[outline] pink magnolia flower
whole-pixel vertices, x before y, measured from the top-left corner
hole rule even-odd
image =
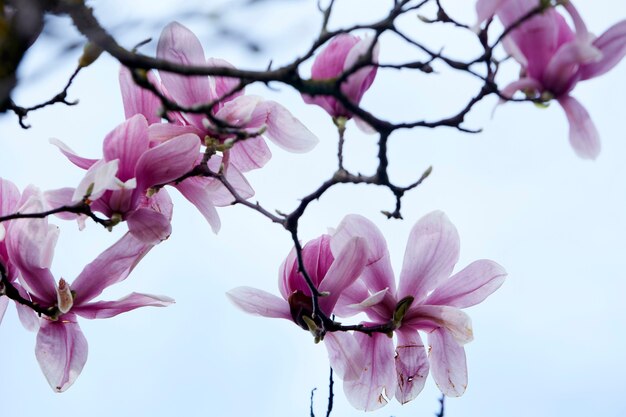
[[[162,89],[178,104],[189,107],[218,101],[212,111],[213,116],[231,126],[252,133],[263,132],[261,136],[252,137],[235,143],[231,149],[225,152],[224,164],[233,164],[243,172],[262,167],[271,157],[271,152],[263,140],[264,136],[288,152],[309,152],[319,140],[281,104],[253,95],[245,95],[243,91],[232,92],[240,81],[226,77],[207,77],[197,76],[191,77],[160,71]],[[190,30],[176,22],[172,22],[164,29],[158,42],[157,53],[158,58],[185,65],[232,67],[228,62],[216,58],[205,59],[204,52],[199,40]],[[154,126],[157,135],[166,136],[175,131],[193,132],[202,138],[208,136],[223,143],[234,138],[232,134],[223,134],[206,115],[175,112],[170,114],[176,121],[175,125],[162,124]]]
[[[524,22],[507,36],[506,47],[509,52],[522,66],[522,77],[504,88],[503,93],[507,96],[511,96],[518,90],[524,91],[528,96],[545,100],[556,99],[563,109],[569,124],[569,141],[575,152],[582,158],[596,159],[601,149],[598,133],[586,109],[570,94],[578,82],[599,76],[613,68],[626,54],[626,20],[615,24],[598,38],[591,35],[571,1],[567,1],[564,6],[570,15],[575,27],[575,31],[571,29],[564,17],[553,8],[549,8],[542,13]],[[509,27],[538,5],[537,0],[507,0],[499,3],[496,8],[497,15],[505,27]]]
[[[3,270],[7,280],[15,287],[22,296],[27,296],[26,290],[17,282],[19,273],[13,261],[9,256],[7,246],[7,241],[12,233],[12,225],[13,221],[8,221],[0,223],[0,266]],[[16,213],[21,204],[21,195],[17,187],[10,181],[0,178],[0,216],[5,216],[11,214]],[[25,327],[29,328],[33,328],[33,321],[28,308],[19,304],[15,304],[17,309],[19,318]],[[5,296],[0,296],[0,323],[1,323],[10,299]]]
[[[304,246],[302,254],[305,268],[317,289],[326,295],[319,297],[319,305],[322,312],[327,316],[331,315],[342,292],[354,282],[363,270],[366,260],[366,245],[362,239],[356,238],[346,241],[341,251],[331,251],[331,236],[323,235]],[[280,318],[293,321],[305,330],[310,330],[312,307],[311,293],[302,274],[298,272],[297,254],[293,249],[281,266],[279,272],[279,288],[282,298],[259,289],[248,287],[237,287],[226,294],[232,302],[247,313],[274,318]],[[344,333],[327,333],[324,339],[328,351],[331,364],[339,376],[346,380],[357,377],[360,367],[360,352],[354,341]],[[346,350],[356,354],[346,360],[342,352]]]
[[[361,38],[347,33],[338,35],[331,40],[326,48],[318,56],[313,63],[311,78],[315,80],[331,80],[339,78],[344,73],[352,69],[358,61],[361,56],[366,54],[371,46],[372,38]],[[369,89],[373,82],[377,72],[377,66],[367,66],[356,71],[341,84],[341,91],[353,104],[359,104],[365,92]],[[309,104],[315,104],[323,108],[333,118],[344,118],[349,119],[354,116],[334,97],[321,95],[302,95],[304,101]],[[378,46],[373,49],[373,59],[375,63],[378,55]],[[363,128],[364,123],[357,119],[359,126]],[[370,130],[365,128],[366,132]]]
[[[347,216],[338,227],[332,239],[332,251],[340,251],[355,237],[363,238],[368,244],[368,263],[361,277],[349,288],[343,291],[334,312],[342,317],[365,311],[369,319],[365,324],[373,325],[393,323],[396,341],[380,333],[370,336],[360,333],[351,334],[365,359],[357,377],[344,382],[344,392],[353,406],[363,410],[372,410],[383,407],[394,395],[401,404],[410,401],[420,393],[430,370],[440,390],[447,396],[459,396],[464,393],[467,383],[466,359],[463,345],[473,339],[470,318],[460,309],[480,303],[502,284],[506,273],[498,264],[488,260],[476,261],[454,275],[450,276],[459,256],[459,238],[455,227],[442,212],[434,212],[420,219],[411,231],[397,289],[385,240],[379,230],[368,220],[360,216]],[[429,349],[425,347],[419,332],[427,333]],[[349,361],[353,353],[347,352],[339,361]]]
[[[20,273],[22,283],[32,301],[54,313],[52,317],[43,316],[39,319],[35,353],[40,366],[51,387],[60,393],[71,386],[80,373],[87,359],[87,342],[77,322],[77,316],[89,319],[108,318],[144,306],[167,306],[174,302],[171,298],[137,293],[133,293],[117,301],[92,301],[106,288],[125,279],[135,266],[153,246],[137,239],[129,232],[84,268],[71,285],[62,278],[57,282],[50,270],[59,229],[47,223],[47,219],[20,219],[12,222],[10,232],[6,238],[7,253]],[[19,208],[22,213],[43,211],[44,205],[41,193],[31,189],[24,205]],[[37,322],[35,312],[29,310],[33,319]]]
[[[179,135],[164,143],[152,147],[148,137],[148,123],[144,116],[136,115],[124,122],[106,136],[103,147],[104,158],[100,160],[83,158],[78,156],[60,141],[54,141],[64,155],[77,166],[89,170],[77,190],[65,189],[47,195],[48,200],[58,204],[69,198],[74,202],[79,201],[88,190],[98,190],[91,205],[93,210],[104,214],[112,219],[127,222],[130,232],[137,238],[148,243],[156,243],[167,238],[171,232],[172,203],[164,189],[154,194],[150,191],[152,187],[165,184],[178,178],[193,168],[198,157],[200,146],[200,140],[196,135],[190,134]],[[117,169],[116,177],[119,182],[134,185],[115,188],[115,181],[109,184],[113,172],[108,165],[114,162]]]
[[[120,71],[119,78],[125,114],[128,120],[138,114],[144,115],[149,123],[148,136],[150,143],[150,147],[155,147],[188,131],[189,127],[165,123],[161,123],[159,113],[161,105],[160,100],[152,93],[136,85],[133,80],[129,70],[123,67]],[[172,185],[189,201],[196,207],[209,223],[215,233],[219,231],[221,223],[216,207],[232,205],[234,198],[230,192],[218,179],[206,177],[193,177]],[[209,169],[214,172],[222,171],[226,179],[240,197],[247,198],[254,196],[254,191],[241,172],[237,167],[231,164],[222,166],[223,158],[218,155],[213,155],[208,162]],[[159,85],[153,73],[149,71],[148,80],[155,86]],[[196,164],[202,162],[203,152],[198,152]],[[193,128],[189,134],[197,135],[199,133]]]

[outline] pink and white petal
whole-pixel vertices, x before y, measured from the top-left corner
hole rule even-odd
[[[67,157],[73,164],[83,169],[87,169],[97,162],[99,160],[97,159],[84,158],[79,156],[70,148],[57,138],[52,138],[48,140],[52,145],[57,146],[63,155]]]
[[[577,79],[577,72],[582,65],[595,62],[601,59],[602,55],[600,50],[588,42],[576,40],[565,44],[560,47],[552,57],[544,71],[542,82],[545,88],[551,91],[558,96],[572,88]]]
[[[424,302],[424,304],[435,305],[446,305],[461,308],[469,307],[480,303],[501,286],[503,283],[507,274],[505,270],[501,266],[494,262],[489,260],[479,260],[472,263],[462,270],[454,275],[431,293]]]
[[[341,86],[341,90],[351,102],[358,104],[361,100],[364,94],[371,86],[375,78],[377,71],[377,66],[366,66],[358,70],[348,77],[346,81]],[[366,56],[371,47],[372,49],[372,60],[370,61],[377,64],[379,51],[379,43],[375,44],[373,48],[372,45],[374,38],[366,37],[358,42],[348,53],[344,66],[344,71],[348,71],[355,66],[363,56]]]
[[[113,317],[132,310],[143,307],[167,307],[175,302],[172,298],[165,296],[161,296],[138,293],[132,293],[116,301],[100,301],[86,304],[73,308],[72,312],[86,319],[101,319]]]
[[[396,398],[402,405],[414,399],[423,390],[429,371],[429,364],[426,349],[417,331],[405,326],[395,331],[398,338],[395,360],[397,379]]]
[[[354,380],[359,377],[365,365],[365,361],[361,347],[352,333],[344,332],[332,332],[325,335],[323,339],[328,352],[329,361],[330,365],[336,374],[344,381]]]
[[[65,187],[60,189],[44,191],[43,195],[45,202],[46,207],[52,209],[72,204],[73,202],[72,198],[75,190],[74,188]],[[71,213],[64,212],[56,213],[56,216],[62,219],[67,220],[72,220],[77,219],[79,215]]]
[[[510,36],[503,37],[502,43],[503,47],[508,55],[509,55],[514,59],[524,68],[528,67],[528,63],[527,59],[522,52],[519,47],[515,42]]]
[[[218,233],[221,226],[221,222],[214,203],[212,199],[212,195],[207,188],[207,183],[199,178],[189,178],[174,186],[184,197],[196,207],[205,218],[211,227],[214,233]]]
[[[34,310],[19,303],[15,303],[15,304],[19,319],[24,328],[29,331],[37,331],[40,326],[40,318]],[[14,285],[18,291],[21,297],[25,299],[30,300],[31,298],[27,291],[21,286],[17,282],[12,285]]]
[[[587,110],[573,97],[568,95],[558,98],[558,101],[565,113],[569,124],[569,140],[571,145],[578,156],[584,159],[596,159],[600,152],[601,146],[599,134]]]
[[[75,317],[65,319],[65,317],[57,321],[44,320],[37,336],[35,352],[40,367],[51,387],[58,392],[63,392],[72,385],[81,372],[86,362],[88,353],[88,344],[79,326],[75,321]]]
[[[281,148],[290,152],[299,153],[309,152],[318,144],[319,139],[284,107],[277,102],[266,100],[259,103],[254,110],[251,122],[251,127],[255,127],[259,125],[259,121],[268,128],[263,135]]]
[[[272,318],[281,318],[293,321],[289,306],[286,300],[283,299],[262,290],[250,287],[243,286],[232,289],[226,293],[227,297],[238,307],[247,313]]]
[[[149,126],[148,131],[148,137],[151,145],[167,141],[175,137],[185,134],[194,134],[201,138],[203,138],[205,134],[203,130],[201,130],[194,126],[188,125],[181,125],[169,123],[157,123]]]
[[[501,90],[501,94],[505,97],[509,98],[513,98],[515,93],[518,91],[534,91],[538,92],[542,91],[542,85],[536,80],[532,78],[524,77],[511,83],[507,85]],[[505,101],[500,98],[499,104]]]
[[[234,93],[233,92],[239,85],[239,79],[230,77],[213,77],[208,80],[214,83],[215,93],[215,98],[222,98],[222,101],[230,101],[244,94],[244,90],[243,89]],[[227,61],[219,58],[207,58],[207,66],[234,69],[236,68]]]
[[[475,7],[477,17],[477,21],[474,27],[477,31],[482,23],[493,17],[496,13],[498,8],[503,0],[477,0]]]
[[[397,378],[394,361],[394,348],[392,339],[381,333],[374,333],[370,336],[357,332],[354,336],[361,347],[364,358],[364,364],[358,377],[344,382],[344,393],[352,406],[362,411],[372,411],[383,407],[394,395],[396,390]]]
[[[356,36],[345,33],[333,37],[329,43],[314,61],[311,72],[312,78],[320,80],[337,78],[344,70],[346,58],[353,47],[361,40]]]
[[[190,171],[194,166],[201,146],[200,141],[198,136],[189,133],[174,138],[150,149],[144,152],[138,160],[135,170],[135,174],[138,184],[138,189],[143,190],[156,185],[165,184],[178,178]]]
[[[473,340],[473,331],[470,317],[463,311],[455,307],[435,305],[419,305],[410,307],[404,318],[402,323],[411,327],[428,332],[438,328],[445,328],[454,338],[458,344],[465,344]]]
[[[408,296],[414,296],[414,304],[420,303],[428,293],[440,285],[444,280],[448,279],[459,257],[459,238],[457,230],[442,211],[435,211],[421,218],[412,229],[408,241],[401,273],[398,295],[398,300]]]
[[[135,168],[139,159],[150,147],[148,137],[148,123],[143,115],[137,114],[116,127],[105,137],[103,148],[105,161],[112,161],[119,158],[119,168],[117,176],[120,180],[125,181],[135,177]]]
[[[361,131],[362,132],[366,134],[373,134],[377,133],[376,129],[375,129],[369,124],[362,119],[358,117],[353,117],[353,119],[356,125]]]
[[[318,288],[321,292],[328,292],[329,295],[319,298],[320,307],[327,315],[331,314],[342,292],[353,283],[361,274],[367,262],[367,249],[366,242],[363,238],[355,237],[348,242],[343,249],[334,260],[320,284]]]
[[[150,208],[139,208],[131,213],[126,219],[129,231],[134,237],[147,244],[155,245],[168,238],[171,233],[171,224],[169,219],[162,214]]]
[[[468,379],[465,352],[463,346],[459,345],[448,331],[444,329],[438,329],[428,334],[428,341],[431,348],[429,358],[431,371],[436,384],[443,394],[450,397],[461,397],[467,388]]]
[[[18,189],[11,181],[1,178],[0,179],[0,216],[2,216],[14,213],[16,211],[18,203],[20,199],[20,193]]]
[[[626,54],[626,20],[622,20],[610,28],[599,37],[593,41],[593,45],[601,51],[602,57],[600,60],[587,64],[581,67],[581,79],[583,80],[599,76],[609,71],[621,61]]]
[[[172,22],[162,31],[157,47],[157,57],[171,62],[188,66],[204,66],[206,62],[203,49],[198,39],[189,29],[177,22]],[[212,94],[208,76],[185,76],[160,70],[159,73],[163,86],[174,101],[184,106],[191,106],[203,103],[208,103],[217,97]],[[206,117],[198,114],[186,114],[185,118],[198,128],[203,129],[202,120]]]
[[[77,306],[83,305],[99,295],[103,290],[112,285],[125,279],[138,263],[147,253],[153,246],[145,243],[136,238],[130,233],[126,233],[123,237],[102,253],[93,261],[86,266],[74,281],[70,287],[75,294],[74,305]]]
[[[384,237],[378,228],[371,221],[364,217],[359,215],[348,215],[341,222],[333,234],[331,241],[331,248],[334,253],[339,253],[348,242],[355,237],[362,237],[366,241],[368,248],[367,260],[368,264],[363,278],[370,290],[376,292],[389,288],[391,293],[395,293],[396,286],[394,274],[391,265],[386,242]]]
[[[255,114],[255,110],[259,104],[263,102],[263,100],[260,96],[250,95],[240,96],[232,100],[225,102],[222,107],[215,115],[216,118],[231,126],[243,128],[248,127],[260,127],[263,119],[256,120],[252,126],[249,126]]]
[[[323,108],[330,116],[335,117],[343,116],[347,117],[346,111],[343,107],[337,100],[337,99],[331,96],[319,95],[312,96],[310,95],[302,94],[303,101],[307,104],[312,104],[317,105]]]
[[[150,91],[137,85],[134,81],[131,73],[128,68],[121,65],[119,75],[119,81],[125,115],[125,118],[128,119],[137,114],[143,115],[147,120],[149,124],[159,123],[161,119],[160,114],[161,102],[159,98]],[[155,87],[160,84],[152,71],[147,71],[147,80]]]
[[[258,136],[258,137],[249,138],[237,143],[228,151],[229,155],[229,163],[235,166],[240,171],[244,173],[253,170],[263,167],[271,158],[272,155],[270,150],[262,137]]]
[[[82,200],[86,197],[93,201],[98,199],[108,190],[130,190],[136,188],[137,184],[134,177],[129,177],[126,182],[122,182],[118,177],[119,167],[119,160],[105,161],[103,158],[90,167],[76,189],[74,191],[70,202],[74,204]]]

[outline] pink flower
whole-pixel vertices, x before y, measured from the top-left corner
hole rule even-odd
[[[576,153],[583,158],[595,159],[600,151],[600,141],[598,133],[586,109],[570,94],[578,82],[599,76],[613,68],[626,54],[626,21],[621,21],[596,38],[589,33],[583,21],[572,3],[568,1],[564,7],[570,15],[575,27],[575,33],[570,27],[564,18],[552,7],[524,22],[507,36],[505,45],[508,51],[522,66],[522,77],[504,88],[503,95],[512,96],[517,90],[521,90],[531,97],[547,101],[553,98],[557,100],[565,112],[569,125],[569,140]],[[509,27],[538,5],[537,0],[509,0],[498,3],[497,14],[505,27]]]
[[[68,199],[71,191],[71,200],[77,202],[88,189],[98,190],[91,205],[93,210],[104,214],[112,219],[127,221],[130,232],[137,238],[148,243],[156,243],[167,238],[171,232],[172,203],[164,189],[153,195],[150,189],[155,186],[165,184],[178,178],[193,168],[198,157],[200,146],[200,139],[195,134],[184,134],[177,136],[166,142],[152,146],[148,138],[148,123],[143,115],[135,115],[120,125],[106,136],[103,147],[104,158],[100,160],[88,159],[77,156],[72,150],[59,141],[54,142],[68,159],[76,165],[89,171],[77,190],[63,189],[46,195],[49,201],[54,201],[58,204]],[[110,164],[117,166],[117,170],[110,170]],[[117,181],[112,181],[112,175],[115,171]],[[133,185],[117,187],[117,183]]]
[[[368,220],[360,216],[347,216],[338,227],[332,239],[332,251],[344,250],[346,243],[359,236],[368,243],[368,263],[361,277],[350,287],[343,291],[334,313],[343,316],[364,312],[369,316],[368,325],[394,323],[396,341],[380,333],[370,336],[356,332],[352,336],[365,359],[356,379],[344,380],[344,393],[355,408],[369,411],[382,407],[395,395],[399,402],[405,403],[415,398],[422,391],[429,369],[442,393],[449,396],[459,396],[464,393],[467,383],[466,359],[463,345],[473,339],[470,318],[460,309],[480,303],[503,283],[505,272],[498,264],[488,260],[476,261],[454,275],[450,276],[459,256],[459,238],[456,229],[442,212],[433,212],[417,222],[410,234],[397,290],[385,240],[379,230]],[[426,349],[419,332],[427,333],[430,349]],[[346,352],[338,361],[350,361],[354,353]]]
[[[344,73],[351,70],[358,61],[360,57],[366,54],[371,46],[372,38],[359,39],[359,37],[349,34],[340,34],[333,38],[322,52],[318,56],[313,63],[311,78],[315,80],[333,80],[338,78]],[[341,85],[341,91],[347,99],[356,105],[359,104],[365,92],[369,89],[373,82],[377,72],[377,66],[367,66],[358,70],[348,77]],[[318,105],[334,118],[343,117],[349,119],[354,116],[334,97],[319,95],[313,96],[303,94],[303,98],[306,103]],[[378,50],[377,45],[373,51],[373,61],[377,62]]]
[[[155,147],[182,134],[198,134],[195,128],[167,123],[161,123],[158,115],[161,102],[154,94],[136,85],[133,80],[129,70],[123,67],[120,70],[119,78],[125,114],[128,119],[138,114],[144,115],[149,123],[148,136],[150,143],[150,147]],[[206,177],[193,177],[176,184],[171,184],[189,201],[196,207],[209,223],[215,233],[219,231],[221,223],[215,206],[230,206],[235,199],[218,179]],[[253,190],[239,169],[235,165],[222,166],[223,157],[213,154],[208,163],[209,169],[216,174],[221,169],[227,181],[242,198],[248,198],[254,195]],[[160,86],[153,73],[149,72],[147,78],[154,86]],[[203,152],[198,152],[196,163],[198,164],[202,161]]]
[[[317,144],[318,139],[283,106],[273,101],[265,100],[259,96],[247,95],[242,91],[230,94],[239,83],[237,79],[225,77],[184,76],[161,71],[160,75],[163,89],[174,101],[183,106],[190,106],[206,104],[220,100],[211,111],[214,117],[230,125],[251,133],[262,132],[262,135],[240,141],[225,153],[225,164],[233,164],[243,172],[262,167],[271,157],[271,153],[263,139],[263,135],[282,148],[291,152],[307,152]],[[190,30],[176,22],[172,22],[164,29],[159,40],[157,51],[158,58],[185,65],[232,67],[228,62],[216,58],[205,59],[204,52],[199,40]],[[175,112],[170,114],[176,121],[175,125],[159,124],[154,126],[155,134],[165,137],[176,131],[193,132],[202,138],[208,136],[223,143],[234,138],[232,134],[223,134],[206,115]]]
[[[346,241],[341,251],[331,251],[331,236],[323,235],[305,245],[302,252],[305,268],[317,289],[326,295],[319,297],[319,305],[322,312],[327,316],[331,315],[342,292],[356,280],[363,270],[366,259],[366,245],[362,239],[356,238]],[[279,288],[282,298],[259,289],[248,287],[238,287],[226,293],[231,301],[245,312],[266,317],[287,319],[294,322],[307,331],[311,322],[312,306],[311,293],[302,275],[298,271],[297,254],[293,249],[279,269]],[[360,353],[353,340],[342,333],[327,333],[324,339],[329,352],[329,357],[335,371],[345,380],[356,377],[360,368]],[[335,352],[347,349],[357,354],[346,361]]]
[[[167,306],[174,302],[170,298],[137,293],[133,293],[117,301],[92,301],[106,288],[125,279],[139,261],[152,247],[128,233],[84,268],[71,285],[62,278],[57,282],[50,270],[59,229],[47,223],[47,219],[20,219],[12,222],[11,230],[6,239],[7,253],[20,273],[20,278],[32,301],[54,313],[52,317],[43,316],[39,320],[35,354],[42,370],[52,388],[60,393],[71,386],[80,373],[87,359],[87,342],[77,322],[77,316],[89,319],[108,318],[143,306]],[[25,204],[19,208],[22,213],[43,211],[44,205],[41,194],[30,188]],[[33,320],[37,321],[35,313],[29,310]]]

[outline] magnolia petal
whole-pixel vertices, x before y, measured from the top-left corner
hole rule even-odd
[[[103,158],[90,167],[76,189],[75,189],[71,198],[71,203],[74,204],[82,200],[86,197],[93,201],[98,199],[108,190],[118,190],[133,189],[137,186],[135,178],[130,177],[125,183],[118,179],[119,160],[105,161]]]
[[[281,148],[290,152],[299,153],[309,152],[318,144],[319,140],[316,136],[284,107],[275,101],[266,100],[259,103],[254,110],[252,121],[254,123],[260,119],[267,128],[263,135]]]
[[[480,303],[496,290],[502,285],[507,274],[505,270],[501,266],[494,262],[489,260],[479,260],[472,263],[462,270],[454,275],[431,293],[423,303],[433,305],[446,305],[461,308],[469,307]]]
[[[429,332],[438,328],[445,328],[458,344],[464,344],[473,340],[473,331],[470,317],[463,311],[455,307],[435,305],[418,305],[410,307],[404,318],[402,323],[417,329]]]
[[[216,118],[231,126],[241,128],[246,128],[251,121],[256,108],[263,100],[260,96],[250,95],[245,96],[240,96],[235,99],[225,102],[222,107],[215,115]],[[261,124],[256,123],[254,127],[260,126]]]
[[[324,340],[328,353],[329,361],[330,365],[336,374],[344,381],[354,380],[359,377],[361,372],[365,365],[363,353],[361,347],[352,333],[344,332],[333,332],[325,334]]]
[[[81,372],[87,360],[88,344],[78,324],[71,318],[55,321],[44,320],[37,336],[35,352],[40,367],[51,387],[58,392],[63,392],[72,385]]]
[[[123,237],[102,253],[93,261],[87,265],[71,285],[71,289],[75,294],[74,305],[77,306],[83,305],[99,295],[103,290],[112,285],[125,279],[143,257],[154,246],[145,243],[136,238],[130,233],[126,233]]]
[[[164,142],[179,136],[190,133],[197,135],[199,138],[203,138],[205,134],[203,130],[201,130],[194,126],[186,125],[181,125],[169,123],[159,123],[157,124],[153,124],[148,127],[148,137],[151,144]]]
[[[161,119],[160,115],[161,103],[160,99],[150,91],[137,85],[134,81],[131,73],[128,68],[121,65],[119,75],[119,81],[125,115],[125,118],[128,119],[137,114],[143,115],[147,120],[149,124],[159,123]],[[147,71],[147,79],[150,84],[154,86],[158,86],[158,81],[152,71]]]
[[[626,20],[622,20],[610,28],[599,37],[593,41],[593,45],[601,51],[602,55],[601,59],[585,65],[581,67],[581,80],[597,77],[609,71],[623,59],[626,54]]]
[[[143,115],[137,114],[119,125],[108,134],[104,139],[103,152],[105,161],[112,161],[119,158],[119,168],[117,176],[120,180],[125,181],[135,177],[135,169],[139,159],[150,147],[148,137],[148,123]]]
[[[394,361],[394,352],[393,341],[386,334],[374,333],[370,336],[358,332],[354,336],[363,353],[364,364],[357,379],[344,380],[344,392],[351,405],[359,410],[370,411],[383,407],[394,395],[396,388],[396,373]]]
[[[417,331],[406,327],[402,327],[395,331],[398,338],[395,360],[397,379],[396,398],[402,405],[414,399],[423,390],[429,371],[429,364],[425,347]]]
[[[100,319],[113,317],[118,315],[138,308],[151,306],[152,307],[166,307],[176,302],[170,297],[138,293],[134,292],[116,301],[100,301],[86,304],[73,308],[71,311],[84,318],[91,319]]]
[[[398,299],[413,295],[415,304],[421,302],[429,292],[438,286],[441,282],[449,277],[459,257],[459,236],[455,227],[443,212],[435,211],[425,216],[417,222],[411,231],[407,245],[399,283]]]
[[[281,318],[293,321],[287,301],[274,295],[259,289],[243,286],[232,289],[226,293],[227,297],[238,307],[247,313],[272,318]]]
[[[240,81],[239,79],[231,77],[213,77],[209,80],[213,82],[213,84],[215,91],[215,98],[221,101],[227,101],[232,100],[244,94],[244,90],[242,89],[236,92],[233,91],[238,88]],[[235,69],[235,67],[227,61],[219,58],[208,58],[206,65],[212,67],[217,67]]]
[[[456,342],[449,332],[444,329],[438,329],[428,334],[428,340],[431,347],[429,358],[431,371],[436,384],[442,393],[447,396],[454,397],[458,397],[462,396],[466,389],[468,381],[466,358],[464,348]]]
[[[189,29],[177,22],[172,22],[163,29],[157,47],[157,58],[188,66],[204,66],[206,62],[203,49],[197,37]],[[178,103],[185,106],[191,106],[202,103],[207,103],[214,99],[211,94],[208,76],[185,76],[163,71],[158,71],[164,86],[173,99]],[[201,120],[203,116],[197,115],[189,115],[196,127],[202,128]]]
[[[543,86],[554,94],[558,96],[572,88],[577,79],[576,74],[580,67],[585,64],[598,61],[602,56],[601,51],[588,42],[576,40],[565,44],[560,47],[552,57],[544,71],[542,80]]]
[[[360,102],[364,94],[371,86],[375,78],[377,71],[377,66],[372,65],[361,68],[350,75],[347,79],[341,86],[341,90],[350,101],[356,104]],[[378,42],[371,48],[375,38],[366,37],[353,46],[346,57],[343,70],[348,72],[360,61],[361,57],[366,56],[370,49],[372,49],[372,58],[371,62],[375,63],[378,61],[379,47]]]
[[[218,214],[212,199],[212,195],[207,188],[207,183],[199,178],[189,178],[174,186],[184,197],[196,207],[205,218],[211,227],[214,233],[218,233],[221,226],[221,222]]]
[[[126,217],[129,232],[136,238],[146,244],[154,245],[168,238],[171,233],[171,224],[169,219],[161,213],[149,208],[139,208]]]
[[[356,237],[349,242],[337,256],[320,284],[318,289],[322,292],[327,292],[329,295],[319,298],[320,308],[327,314],[331,314],[342,292],[354,282],[361,274],[367,261],[367,248],[365,239]]]
[[[475,7],[477,17],[477,21],[474,27],[477,32],[480,25],[487,20],[492,18],[495,14],[502,1],[503,0],[477,0]]]
[[[584,159],[596,159],[600,152],[601,146],[599,134],[587,110],[574,98],[568,95],[560,97],[558,101],[565,112],[569,125],[569,140],[571,145],[578,156]]]
[[[48,140],[52,145],[57,146],[63,155],[67,157],[73,164],[83,169],[87,169],[97,162],[99,160],[97,159],[84,158],[79,156],[70,148],[57,138],[52,138]]]
[[[19,320],[24,328],[29,331],[37,331],[40,326],[40,318],[36,312],[32,309],[19,303],[15,303],[16,308],[18,315]],[[18,291],[21,297],[25,299],[30,300],[31,298],[27,291],[21,286],[17,282],[12,285],[14,285]]]
[[[73,197],[75,190],[74,188],[65,187],[60,189],[44,191],[43,196],[45,201],[45,205],[50,208],[56,208],[73,204]],[[76,219],[80,216],[73,213],[61,212],[54,214],[58,217],[65,220],[72,220]]]
[[[256,137],[249,138],[235,144],[232,149],[229,150],[229,164],[233,165],[242,172],[246,172],[257,169],[262,167],[270,160],[272,155],[270,150],[262,137],[258,136]]]
[[[20,194],[19,190],[11,181],[1,178],[0,179],[0,216],[3,216],[14,213],[16,211],[18,203],[20,199]]]
[[[190,171],[195,164],[200,147],[200,140],[198,136],[189,133],[171,139],[144,152],[137,162],[135,170],[135,175],[137,179],[139,189],[143,190],[156,185],[165,184],[175,180]]]
[[[254,195],[254,191],[249,183],[239,169],[235,165],[230,165],[222,170],[228,182],[242,199],[248,199]],[[218,207],[228,206],[233,204],[234,198],[232,194],[219,180],[213,179],[206,179],[207,183],[207,189],[210,193],[214,205]],[[218,156],[213,156],[208,163],[209,169],[214,172],[219,172],[223,160]]]
[[[333,234],[331,241],[331,248],[334,253],[338,253],[353,237],[362,237],[367,244],[368,251],[367,256],[367,260],[368,264],[365,270],[363,279],[371,291],[377,292],[388,288],[392,294],[396,290],[394,274],[391,265],[386,242],[384,237],[380,231],[371,221],[364,217],[359,215],[348,215],[341,222]]]
[[[336,78],[343,72],[345,65],[346,58],[353,47],[361,40],[356,36],[347,33],[343,33],[333,37],[329,43],[314,61],[311,71],[312,78],[320,80]]]
[[[353,117],[353,119],[356,125],[361,131],[362,132],[366,134],[376,134],[377,130],[374,128],[368,123],[362,119],[358,117]]]
[[[381,290],[366,298],[362,301],[358,303],[354,303],[348,306],[350,307],[364,311],[380,303],[384,299],[386,294],[390,291],[386,288]]]

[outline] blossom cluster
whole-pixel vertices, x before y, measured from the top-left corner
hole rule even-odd
[[[71,163],[86,172],[77,186],[45,191],[29,185],[22,193],[10,180],[0,178],[0,216],[8,219],[0,223],[0,322],[11,298],[25,328],[37,332],[35,353],[40,366],[52,389],[62,392],[72,385],[86,364],[88,345],[77,319],[107,318],[145,306],[164,307],[174,302],[170,297],[135,293],[114,301],[95,301],[106,288],[126,279],[147,253],[170,236],[173,204],[168,192],[174,188],[199,211],[216,234],[221,226],[217,209],[250,199],[255,193],[245,174],[265,166],[272,157],[266,139],[287,152],[310,152],[318,142],[317,137],[282,104],[245,92],[245,81],[227,76],[190,76],[164,71],[155,72],[122,67],[119,74],[125,119],[104,137],[101,158],[82,157],[58,139],[50,140]],[[473,339],[471,320],[463,309],[480,303],[502,285],[507,272],[493,260],[477,260],[454,274],[460,248],[458,231],[442,211],[425,215],[412,228],[397,283],[384,236],[371,221],[358,215],[347,215],[337,228],[291,251],[279,269],[279,297],[252,287],[238,287],[227,294],[238,307],[253,315],[290,320],[325,344],[332,368],[342,380],[347,399],[359,410],[375,410],[395,397],[401,404],[413,400],[422,390],[429,372],[444,395],[462,396],[468,383],[464,345]],[[535,103],[559,102],[570,125],[569,140],[575,152],[582,158],[596,158],[601,148],[598,133],[587,111],[571,94],[577,83],[606,73],[626,55],[626,20],[615,24],[599,37],[593,36],[570,0],[555,8],[548,0],[477,0],[475,30],[486,32],[496,16],[505,29],[504,48],[520,65],[520,76],[498,92],[502,100],[513,100],[518,90]],[[302,94],[303,102],[320,106],[342,130],[351,118],[364,133],[374,131],[359,112],[359,103],[378,75],[379,38],[340,33],[330,39],[313,63],[310,81],[337,86],[335,94]],[[110,229],[124,222],[129,231],[84,268],[72,281],[53,274],[51,268],[59,230],[44,213],[53,212],[63,220],[76,220],[82,229],[89,215]],[[198,37],[180,23],[171,23],[161,32],[156,57],[174,64],[229,69],[235,68],[223,59],[207,58]],[[334,319],[359,316],[361,323],[346,326]]]

